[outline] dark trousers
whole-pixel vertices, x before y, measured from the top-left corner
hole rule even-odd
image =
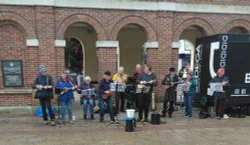
[[[173,115],[172,114],[174,110],[174,101],[172,101],[168,99],[164,99],[163,108],[162,114],[165,115],[166,115],[167,111],[169,115]],[[168,101],[169,103],[169,109],[168,106]]]
[[[54,113],[53,113],[51,105],[51,99],[49,98],[41,98],[40,99],[39,98],[40,104],[42,108],[42,112],[44,121],[47,121],[48,120],[46,112],[46,106],[49,112],[50,118],[52,120],[56,119],[55,118]]]
[[[216,106],[216,116],[221,117],[223,117],[225,108],[225,99],[217,99]]]
[[[119,105],[120,107],[120,111],[124,111],[125,98],[123,97],[125,96],[124,93],[125,92],[117,92],[116,99],[116,106],[118,114],[119,112]],[[121,107],[120,104],[120,99],[121,101]]]
[[[148,119],[149,108],[150,106],[151,95],[148,93],[146,94],[139,94],[138,97],[138,105],[139,119],[142,119],[143,117],[143,110],[144,112],[144,119]]]

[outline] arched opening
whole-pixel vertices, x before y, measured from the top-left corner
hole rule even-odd
[[[243,27],[235,27],[231,29],[228,31],[228,33],[233,34],[248,34],[249,33],[247,29]]]
[[[122,66],[125,68],[125,72],[130,76],[132,76],[135,65],[139,63],[139,64],[143,64],[144,48],[143,46],[146,41],[146,35],[144,29],[139,26],[135,24],[128,24],[119,31],[118,36],[119,46],[118,66]]]
[[[188,64],[190,64],[190,68],[193,69],[193,63],[194,51],[194,47],[196,43],[196,39],[198,38],[206,35],[206,33],[203,28],[202,28],[198,26],[190,26],[183,30],[180,36],[179,45],[179,55],[178,66],[178,70],[179,70],[183,67],[184,67]]]
[[[93,81],[97,81],[97,57],[95,44],[97,40],[97,35],[94,29],[89,25],[85,23],[75,23],[71,25],[70,25],[68,29],[66,31],[64,37],[66,39],[65,56],[65,67],[71,71],[71,73],[73,73],[77,75],[83,71],[83,75],[87,75],[91,77]]]
[[[72,37],[67,37],[66,40],[65,55],[65,65],[66,69],[70,70],[70,72],[76,73],[78,74],[82,72],[85,72],[84,69],[84,50],[82,43],[76,38]]]

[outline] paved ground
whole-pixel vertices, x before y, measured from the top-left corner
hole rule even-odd
[[[134,132],[129,133],[124,131],[124,122],[120,121],[122,125],[121,126],[113,125],[106,127],[108,120],[108,115],[106,115],[106,123],[98,123],[98,120],[90,121],[77,120],[73,125],[66,124],[66,126],[58,125],[56,127],[46,126],[42,124],[42,119],[34,117],[30,115],[1,115],[0,122],[0,145],[212,145],[250,145],[250,138],[249,134],[250,128],[250,117],[244,118],[230,118],[226,120],[205,119],[205,120],[200,119],[196,116],[192,119],[182,118],[182,111],[177,111],[171,119],[167,118],[162,119],[162,125],[152,125],[148,123],[144,126],[140,123],[136,124],[138,125]]]

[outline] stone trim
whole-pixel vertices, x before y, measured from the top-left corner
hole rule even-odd
[[[117,41],[96,41],[96,48],[115,48],[119,47],[119,42]]]
[[[123,2],[125,1],[105,0],[86,0],[82,1],[76,0],[25,0],[9,0],[7,1],[0,1],[0,4],[5,5],[25,5],[29,6],[40,5],[44,6],[63,7],[67,7],[72,8],[70,7],[79,8],[104,9],[119,9],[126,10],[155,11],[166,11],[183,12],[204,13],[224,13],[245,14],[249,14],[250,12],[250,6],[238,6],[226,5],[204,4],[189,4],[185,3],[167,2],[147,2],[133,1],[129,1]]]
[[[66,45],[66,41],[64,40],[55,40],[55,47],[65,47]]]
[[[37,39],[26,39],[26,45],[29,46],[39,46],[39,40]]]
[[[32,93],[32,89],[2,89],[1,91],[0,89],[0,94],[31,94]]]

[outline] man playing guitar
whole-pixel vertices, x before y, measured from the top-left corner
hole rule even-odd
[[[110,84],[114,82],[111,79],[111,73],[108,71],[107,70],[104,74],[103,79],[100,81],[98,90],[99,92],[99,98],[100,112],[100,116],[99,121],[100,123],[104,122],[104,115],[105,111],[104,113],[105,107],[104,102],[106,102],[108,110],[109,110],[110,118],[112,123],[116,122],[115,121],[115,117],[114,117],[112,101],[111,97]]]
[[[166,87],[164,99],[163,108],[162,112],[161,117],[166,117],[166,113],[168,112],[169,118],[173,117],[172,116],[172,114],[174,110],[174,106],[173,106],[176,99],[176,87],[179,82],[179,79],[176,73],[175,72],[175,68],[170,68],[169,70],[169,74],[165,76],[165,77],[162,82],[162,85],[165,85]],[[168,101],[170,105],[168,110],[167,110],[168,106],[167,108]]]

